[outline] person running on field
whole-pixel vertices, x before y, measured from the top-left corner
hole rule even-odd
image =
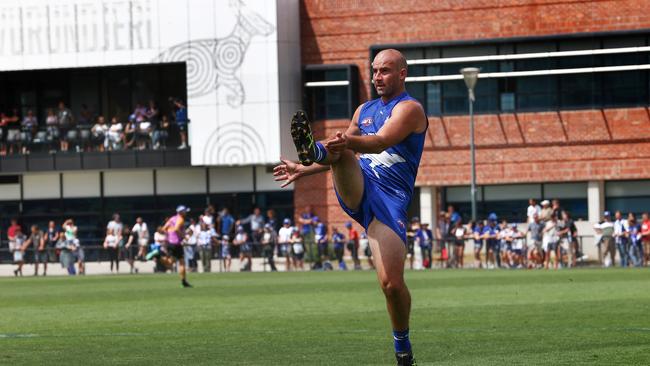
[[[172,217],[164,224],[163,229],[167,235],[167,249],[169,257],[168,257],[167,261],[171,266],[175,262],[177,265],[182,287],[187,288],[193,287],[187,282],[186,275],[186,268],[184,258],[184,252],[182,244],[182,239],[184,235],[184,230],[185,216],[190,209],[183,205],[179,205],[176,210],[176,215]]]

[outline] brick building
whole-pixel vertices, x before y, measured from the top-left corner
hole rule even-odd
[[[524,221],[527,198],[548,199],[557,198],[580,219],[596,222],[605,209],[641,212],[650,210],[650,105],[649,57],[650,15],[645,1],[511,1],[487,2],[475,0],[455,1],[332,1],[304,0],[301,5],[301,42],[302,62],[305,67],[305,103],[315,117],[314,128],[321,137],[347,127],[350,108],[341,108],[346,103],[357,104],[374,97],[370,81],[370,60],[379,49],[390,47],[401,49],[409,61],[408,91],[423,103],[430,123],[411,210],[426,222],[434,222],[437,210],[453,203],[467,220],[470,210],[469,199],[470,165],[467,93],[462,80],[446,80],[443,76],[456,75],[461,67],[480,66],[482,73],[495,73],[494,77],[479,79],[477,88],[476,123],[478,201],[479,217],[492,211],[511,220]],[[304,179],[295,185],[296,213],[311,203],[316,213],[335,223],[348,219],[338,207],[330,177],[321,176]],[[588,234],[591,225],[584,222],[582,234]]]

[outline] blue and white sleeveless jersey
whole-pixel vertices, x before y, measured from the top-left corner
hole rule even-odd
[[[395,195],[409,202],[412,196],[416,177],[424,145],[425,133],[412,133],[399,143],[378,154],[364,154],[360,156],[360,165],[366,176],[385,192],[391,195]],[[361,109],[358,121],[358,126],[362,135],[372,135],[377,134],[391,116],[393,108],[400,102],[410,100],[418,101],[405,92],[385,103],[380,98],[365,103]]]

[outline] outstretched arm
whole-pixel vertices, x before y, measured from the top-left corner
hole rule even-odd
[[[304,165],[292,162],[286,159],[281,159],[281,163],[274,168],[273,174],[275,177],[275,181],[285,181],[281,186],[283,188],[302,177],[325,172],[331,168],[327,165],[313,164],[309,166],[304,166]]]

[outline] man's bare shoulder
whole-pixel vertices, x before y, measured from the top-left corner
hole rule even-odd
[[[393,114],[398,114],[405,119],[411,122],[416,126],[418,126],[414,129],[418,132],[421,132],[427,128],[428,122],[425,112],[422,106],[418,101],[414,100],[406,100],[398,103],[393,110]]]

